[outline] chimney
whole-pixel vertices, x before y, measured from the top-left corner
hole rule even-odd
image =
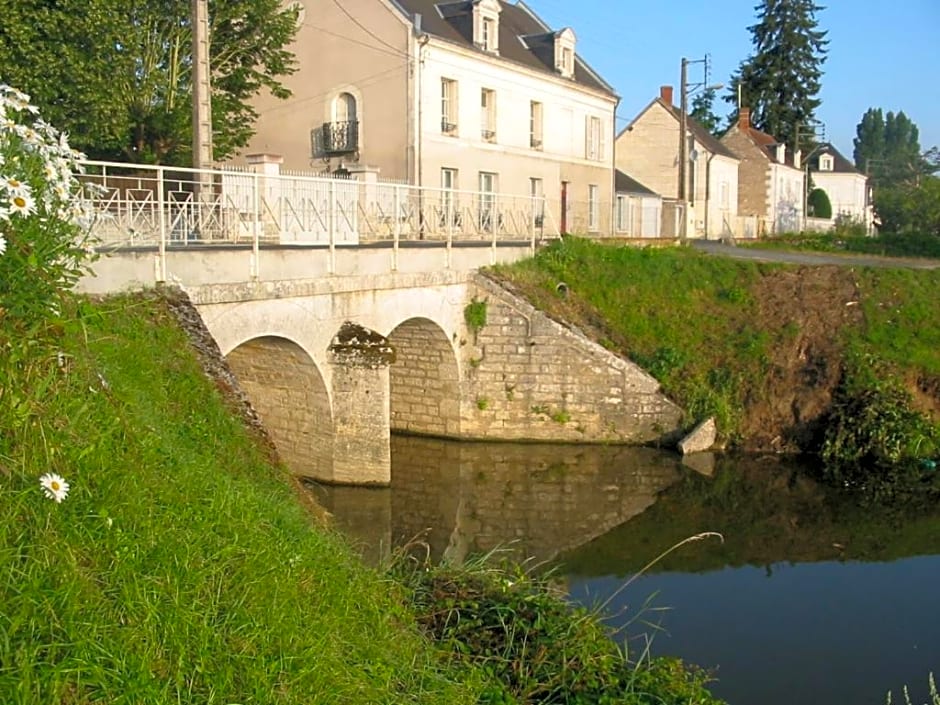
[[[664,85],[660,87],[660,97],[667,105],[672,106],[673,104],[673,87],[670,85]]]
[[[782,143],[776,145],[776,158],[777,162],[782,164],[785,163],[786,157],[786,145]]]
[[[746,107],[740,107],[739,112],[738,127],[742,130],[747,130],[751,128],[750,119],[750,109]]]
[[[802,155],[801,150],[797,149],[794,154],[793,161],[794,159],[794,168],[800,169],[802,165]]]

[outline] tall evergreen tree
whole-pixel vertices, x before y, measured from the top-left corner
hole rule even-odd
[[[763,0],[755,9],[759,21],[748,28],[752,36],[753,52],[739,67],[731,79],[730,90],[724,100],[737,105],[739,86],[741,105],[750,108],[752,125],[792,146],[798,141],[798,129],[812,124],[821,101],[817,97],[821,86],[822,66],[826,59],[828,41],[825,37],[827,32],[818,30],[816,15],[823,8],[813,0]],[[731,117],[732,124],[737,121],[737,109]]]
[[[885,187],[916,183],[920,177],[935,171],[937,167],[935,148],[925,153],[921,150],[918,127],[903,111],[883,113],[882,109],[870,108],[863,116],[856,129],[856,136],[854,140],[854,162],[859,171],[871,175],[876,186]]]
[[[703,127],[711,133],[717,136],[720,130],[721,119],[714,113],[714,102],[716,95],[716,89],[712,87],[704,89],[693,98],[689,115],[694,119]]]

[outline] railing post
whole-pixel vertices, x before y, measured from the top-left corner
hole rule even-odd
[[[445,216],[447,220],[447,235],[445,261],[445,268],[449,270],[452,266],[453,220],[453,203],[454,195],[452,191],[446,192],[447,202],[447,207]]]
[[[252,251],[250,267],[250,277],[252,281],[257,281],[260,276],[260,234],[262,226],[261,199],[261,183],[259,174],[257,172],[252,175],[252,181],[254,201],[254,222],[252,244]]]
[[[394,232],[393,236],[392,271],[398,271],[398,266],[399,246],[401,234],[401,185],[397,184],[394,187]]]
[[[157,192],[159,216],[160,236],[158,248],[158,253],[156,265],[156,280],[161,283],[165,283],[167,278],[166,255],[166,220],[164,190],[163,168],[158,166],[157,173]]]
[[[493,208],[491,220],[492,235],[491,248],[491,264],[496,264],[496,243],[498,231],[500,226],[499,222],[500,218],[499,201],[499,196],[495,193],[493,199]]]
[[[335,176],[330,178],[329,185],[328,227],[329,249],[329,253],[328,270],[330,274],[335,274],[335,237],[336,199]]]

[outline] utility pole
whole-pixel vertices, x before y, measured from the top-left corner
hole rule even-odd
[[[708,86],[710,56],[707,53],[704,58],[696,60],[690,60],[684,57],[681,60],[680,84],[679,139],[678,176],[678,190],[677,194],[683,217],[680,229],[680,239],[684,240],[687,236],[688,215],[688,183],[689,179],[688,158],[688,97],[690,93],[702,88],[707,89],[724,87],[720,84]],[[688,82],[688,65],[704,63],[704,80],[691,85]]]
[[[193,74],[192,84],[193,88],[193,152],[192,159],[193,167],[199,169],[207,169],[211,167],[213,160],[211,98],[209,59],[209,41],[208,0],[192,0],[191,13],[192,34]]]

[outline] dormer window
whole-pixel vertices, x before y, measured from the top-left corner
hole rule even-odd
[[[498,0],[474,0],[473,5],[474,44],[479,48],[488,53],[498,53],[498,26],[501,9]]]
[[[568,27],[556,33],[554,41],[554,46],[555,68],[560,75],[566,78],[573,78],[574,74],[575,58],[575,46],[576,38],[573,31]]]
[[[828,154],[824,154],[820,156],[819,165],[819,171],[833,171],[834,167],[834,160],[832,156]]]

